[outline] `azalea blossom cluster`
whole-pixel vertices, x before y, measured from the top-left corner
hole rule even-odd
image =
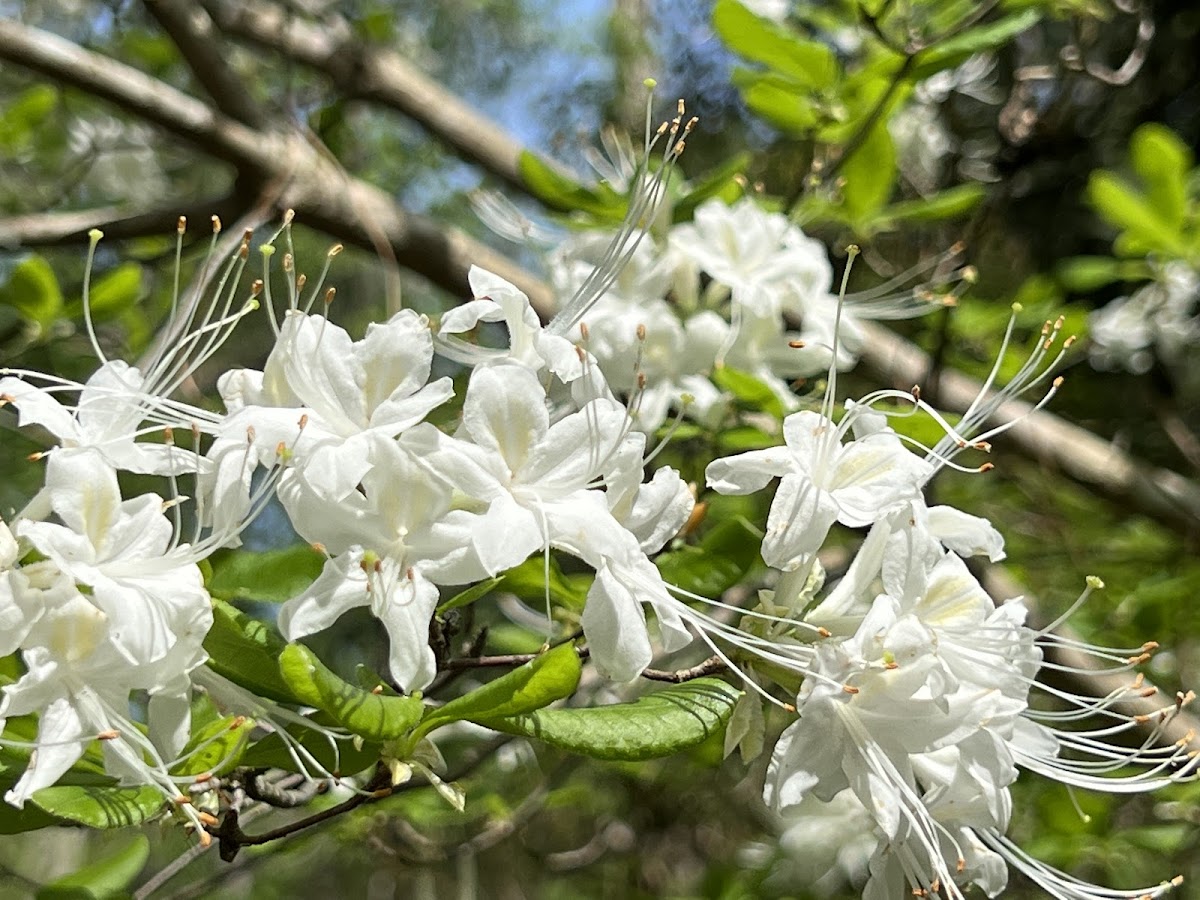
[[[297,533],[327,556],[320,576],[279,610],[277,629],[292,642],[323,630],[352,608],[365,607],[384,625],[389,641],[388,675],[407,694],[428,687],[438,670],[428,631],[443,588],[477,584],[540,554],[572,556],[594,572],[580,622],[595,670],[617,683],[633,680],[662,652],[704,644],[744,680],[749,703],[773,702],[796,716],[772,751],[764,800],[784,817],[808,823],[827,813],[862,821],[855,866],[869,873],[864,897],[896,897],[904,890],[959,898],[971,883],[995,896],[1014,866],[1055,895],[1070,898],[1156,895],[1171,886],[1116,893],[1077,882],[1030,859],[1007,840],[1011,786],[1020,767],[1080,787],[1132,793],[1189,778],[1197,767],[1189,747],[1148,741],[1130,750],[1109,742],[1140,724],[1115,710],[1116,695],[1093,701],[1037,683],[1043,648],[1058,639],[1028,627],[1022,602],[994,603],[962,558],[1003,558],[1003,540],[990,522],[957,509],[924,505],[923,488],[942,467],[979,470],[956,459],[983,450],[1006,427],[987,424],[1005,399],[1035,391],[1051,399],[1060,325],[1048,324],[1024,367],[1003,390],[986,393],[953,425],[915,393],[882,389],[836,406],[837,372],[853,363],[857,316],[909,314],[925,302],[911,293],[845,297],[821,245],[751,199],[701,204],[693,221],[645,242],[637,222],[653,216],[663,184],[650,178],[635,194],[644,205],[614,239],[585,234],[562,247],[551,263],[562,309],[545,326],[520,289],[480,267],[468,274],[472,298],[435,322],[404,309],[355,340],[328,316],[334,293],[297,275],[286,231],[260,245],[265,267],[285,245],[286,307],[277,319],[268,275],[241,300],[237,284],[252,247],[249,235],[213,279],[216,289],[181,300],[155,353],[137,367],[106,358],[85,385],[33,371],[3,371],[0,399],[54,436],[40,493],[0,529],[0,656],[19,652],[24,674],[3,689],[0,719],[37,715],[27,769],[5,799],[17,806],[61,777],[99,738],[106,771],[127,783],[155,785],[174,800],[184,779],[172,773],[189,738],[189,700],[196,684],[255,715],[295,715],[237,690],[203,665],[212,613],[199,563],[218,548],[237,546],[244,528],[276,497]],[[782,420],[783,444],[714,460],[706,468],[707,487],[721,494],[754,494],[777,482],[760,550],[772,586],[752,609],[689,594],[666,582],[653,559],[693,517],[696,489],[659,458],[652,436],[673,409],[711,423],[727,402],[712,376],[719,366],[741,369],[765,383],[792,413]],[[233,368],[218,379],[221,413],[175,400],[176,389],[261,305],[269,311],[276,339],[262,369]],[[844,575],[827,585],[821,554],[834,523],[867,532]],[[913,414],[931,417],[946,437],[928,449],[908,443],[888,422]],[[804,409],[786,380],[822,373],[828,381],[822,401]],[[118,472],[159,476],[168,489],[123,499]],[[461,405],[451,377],[430,378],[436,355],[461,367]],[[1144,653],[1088,649],[1123,670]],[[785,697],[771,673],[783,671],[803,685]],[[1029,700],[1035,690],[1056,701],[1040,713]],[[144,697],[142,722],[130,714],[130,700]],[[677,119],[668,133],[681,143],[688,126]]]

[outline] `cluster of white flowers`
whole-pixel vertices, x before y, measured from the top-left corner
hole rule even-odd
[[[328,555],[320,577],[281,608],[277,627],[291,641],[325,629],[350,608],[367,606],[387,629],[390,675],[405,692],[425,688],[437,672],[427,635],[441,587],[477,583],[553,549],[595,570],[581,622],[595,669],[617,682],[633,679],[650,664],[657,646],[672,652],[699,638],[743,674],[747,687],[798,715],[773,750],[765,800],[784,815],[856,817],[867,823],[844,864],[869,872],[866,897],[897,897],[903,889],[958,898],[972,882],[995,895],[1014,865],[1059,898],[1155,895],[1165,888],[1115,894],[1071,880],[1027,858],[1004,838],[1018,766],[1085,788],[1136,792],[1190,776],[1195,766],[1187,747],[1119,749],[1105,739],[1135,726],[1102,702],[1055,693],[1065,710],[1035,714],[1028,700],[1049,635],[1029,629],[1020,600],[996,605],[960,557],[1003,558],[1003,541],[988,521],[948,507],[925,507],[921,492],[933,474],[1004,429],[984,426],[1003,399],[1046,387],[1059,329],[1048,326],[1025,367],[1004,391],[983,396],[954,427],[914,393],[879,390],[835,410],[836,374],[853,362],[857,315],[910,314],[924,302],[883,292],[850,301],[834,293],[826,250],[786,220],[745,198],[731,207],[709,201],[655,246],[627,227],[611,243],[586,236],[570,241],[553,259],[556,284],[573,297],[545,327],[520,289],[479,267],[469,273],[473,298],[436,324],[406,309],[357,340],[313,308],[325,279],[306,289],[287,253],[288,303],[263,370],[234,369],[218,379],[224,413],[207,412],[171,399],[177,387],[220,346],[242,317],[272,296],[259,282],[245,304],[234,299],[250,237],[221,273],[212,300],[181,303],[156,354],[141,369],[106,359],[85,386],[30,371],[1,372],[0,399],[57,437],[40,493],[0,531],[0,655],[20,652],[26,674],[4,688],[0,718],[37,713],[39,730],[27,770],[6,799],[17,805],[59,778],[99,737],[111,775],[179,795],[172,766],[189,737],[188,703],[195,679],[220,694],[201,645],[213,618],[198,561],[227,545],[277,496],[297,533]],[[782,422],[784,445],[711,461],[707,485],[719,493],[750,494],[778,479],[760,552],[776,584],[735,626],[718,598],[691,597],[665,582],[653,560],[693,513],[694,492],[671,467],[653,467],[647,436],[676,408],[705,420],[723,401],[711,373],[722,364],[755,374],[792,410],[800,405],[785,379],[825,373],[828,385],[820,408],[795,411]],[[834,523],[868,531],[846,574],[827,588],[819,554]],[[928,414],[945,429],[944,441],[915,453],[888,424],[888,416]],[[455,396],[451,378],[430,379],[435,353],[463,366],[465,392],[451,428],[425,420]],[[171,491],[121,499],[117,471],[161,476]],[[761,683],[779,666],[804,680],[787,704]],[[508,341],[497,348],[468,339],[488,323],[503,323]],[[1103,729],[1073,732],[1063,726],[1093,715],[1117,720]],[[148,695],[145,728],[130,719],[130,697]],[[195,484],[193,504],[175,486],[186,476]],[[262,246],[269,264],[279,233]],[[194,531],[183,541],[185,505]]]
[[[1157,278],[1127,296],[1118,297],[1093,313],[1089,324],[1091,337],[1090,356],[1093,365],[1102,370],[1123,369],[1139,375],[1148,372],[1156,359],[1170,367],[1182,363],[1200,335],[1200,313],[1196,310],[1200,297],[1200,273],[1186,262],[1173,261],[1162,266]]]

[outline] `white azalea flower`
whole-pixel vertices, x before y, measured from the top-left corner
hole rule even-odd
[[[217,385],[231,414],[209,456],[240,452],[248,428],[254,431],[260,462],[270,463],[280,443],[289,448],[293,466],[305,471],[308,485],[331,502],[342,501],[363,478],[370,464],[368,446],[375,437],[394,438],[454,395],[448,376],[428,383],[434,348],[426,319],[407,309],[399,312],[385,323],[370,325],[363,340],[353,342],[345,330],[321,317],[290,309],[263,371],[234,370],[221,377]],[[244,489],[250,487],[246,470]]]
[[[856,416],[848,412],[839,424],[816,412],[802,411],[785,418],[783,425],[786,446],[751,451],[712,462],[705,472],[709,486],[722,494],[748,494],[762,489],[775,477],[781,480],[771,507],[762,550],[764,560],[773,567],[789,571],[809,564],[835,521],[855,528],[870,525],[893,506],[916,496],[929,472],[928,464],[904,448],[897,436],[887,428],[843,444]]]
[[[582,618],[599,670],[617,680],[629,680],[649,664],[652,654],[640,603],[647,602],[655,607],[668,649],[677,648],[690,639],[673,601],[640,544],[663,539],[671,526],[658,527],[651,510],[674,525],[684,508],[676,481],[669,481],[628,503],[628,493],[613,503],[639,534],[630,531],[615,517],[601,488],[611,479],[624,481],[617,472],[630,464],[640,473],[644,436],[631,434],[628,412],[618,402],[600,399],[551,424],[544,393],[533,371],[509,364],[476,369],[465,398],[462,433],[470,442],[425,432],[434,442],[422,458],[484,508],[472,529],[471,543],[489,572],[504,571],[540,548],[555,547],[582,559],[598,571]]]

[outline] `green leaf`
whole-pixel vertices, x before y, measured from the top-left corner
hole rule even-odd
[[[0,836],[15,834],[32,831],[51,826],[58,826],[66,824],[63,820],[50,815],[31,804],[27,804],[23,809],[18,809],[6,803],[0,803]],[[11,786],[10,782],[1,785],[5,791]]]
[[[171,769],[173,775],[194,775],[206,773],[217,775],[227,772],[236,767],[246,747],[255,724],[253,720],[240,716],[230,716],[217,719],[195,730],[181,755],[184,760]]]
[[[839,77],[839,67],[833,49],[820,42],[806,39],[789,29],[756,15],[736,0],[718,0],[713,10],[712,19],[714,29],[729,48],[745,58],[765,65],[794,79],[799,86],[813,90],[830,89]]]
[[[209,655],[208,665],[219,674],[260,696],[285,703],[294,703],[298,701],[280,674],[278,658],[286,644],[268,625],[243,613],[224,601],[213,598],[214,623],[202,645]]]
[[[1128,237],[1133,239],[1130,250],[1140,249],[1142,253],[1159,250],[1176,257],[1186,257],[1188,248],[1178,231],[1165,221],[1143,195],[1136,191],[1112,172],[1101,170],[1091,173],[1087,188],[1088,198],[1104,218],[1126,232]]]
[[[841,175],[844,180],[842,191],[842,204],[849,218],[856,222],[866,221],[886,203],[891,196],[897,171],[896,152],[892,139],[886,125],[886,116],[881,116],[879,121],[869,132],[842,167]]]
[[[0,116],[0,148],[14,153],[32,144],[34,133],[42,126],[53,111],[58,101],[58,89],[47,84],[38,84],[23,91],[5,106]]]
[[[756,73],[745,70],[734,70],[733,81],[741,90],[744,101],[753,112],[785,134],[800,138],[808,137],[825,118],[821,110],[810,98],[799,93],[791,82],[769,74]]]
[[[871,230],[890,230],[901,224],[939,221],[961,216],[971,211],[986,195],[985,186],[975,183],[955,186],[923,198],[898,202],[885,207],[869,220]]]
[[[264,602],[283,602],[303,593],[319,575],[325,562],[324,556],[305,543],[277,550],[255,552],[241,549],[220,551],[210,558],[212,573],[208,583],[209,592],[214,596],[225,600],[240,599]]]
[[[539,553],[506,572],[501,583],[504,589],[525,600],[544,601],[547,584],[551,598],[556,602],[575,610],[582,610],[586,602],[586,597],[595,575],[579,573],[568,575],[564,574],[555,557],[551,556],[549,562],[549,577],[547,581],[545,557]]]
[[[63,296],[56,277],[48,261],[39,255],[29,255],[11,270],[8,280],[0,288],[0,304],[12,306],[25,318],[42,326],[48,326],[57,318],[63,307]]]
[[[287,731],[293,741],[297,743],[327,771],[337,776],[356,774],[375,764],[381,757],[381,744],[367,741],[359,746],[348,740],[335,741],[315,727],[288,726]],[[279,768],[293,772],[303,771],[278,733],[273,733],[248,748],[241,759],[241,765],[254,768]],[[311,761],[302,755],[301,760],[310,775],[315,775]]]
[[[977,53],[997,49],[1037,23],[1043,12],[1035,7],[1000,18],[987,24],[972,27],[951,38],[937,42],[919,54],[910,74],[914,81],[926,79],[939,71],[959,65]]]
[[[564,212],[580,211],[589,213],[601,220],[613,223],[621,222],[627,207],[625,199],[613,191],[593,190],[574,181],[529,151],[522,151],[518,166],[521,179],[532,194],[549,207]]]
[[[118,316],[136,304],[142,293],[142,285],[143,271],[141,266],[133,262],[126,262],[115,267],[92,281],[89,292],[89,305],[93,318],[99,321]]]
[[[562,749],[599,759],[636,761],[668,756],[700,744],[723,729],[742,691],[717,678],[705,677],[681,684],[669,686],[630,703],[583,709],[545,709],[522,716],[484,720],[479,723],[498,731],[535,738]]]
[[[711,377],[717,387],[733,395],[739,406],[755,411],[765,412],[778,419],[782,420],[786,413],[781,401],[765,383],[749,373],[726,366],[722,366],[714,370]]]
[[[344,681],[326,667],[309,648],[297,644],[288,644],[279,658],[280,673],[302,703],[324,710],[339,724],[367,739],[380,742],[401,737],[420,721],[426,707],[418,696],[386,696],[368,691]]]
[[[105,900],[122,894],[138,876],[148,861],[150,852],[149,841],[145,835],[139,833],[117,851],[43,887],[37,892],[37,900]]]
[[[480,599],[488,594],[504,581],[505,575],[500,575],[481,582],[459,593],[439,606],[436,614],[441,615],[453,609],[468,605]]]
[[[1189,149],[1174,132],[1162,125],[1152,123],[1140,126],[1133,134],[1130,143],[1130,161],[1135,171],[1148,188],[1148,200],[1164,223],[1177,231],[1183,228],[1187,211],[1187,182],[1192,159]]]
[[[568,642],[539,655],[529,662],[438,708],[429,710],[413,738],[414,743],[434,729],[451,722],[463,720],[478,721],[485,718],[508,717],[538,710],[573,693],[577,688],[581,672],[581,662],[573,643]]]
[[[162,811],[165,802],[163,794],[155,787],[131,787],[79,785],[59,785],[40,789],[32,795],[30,802],[46,813],[71,822],[95,828],[112,828],[139,825],[155,817]]]
[[[665,581],[686,591],[713,599],[718,598],[727,590],[740,582],[758,561],[762,535],[749,521],[739,515],[724,520],[704,534],[698,545],[688,546],[659,555],[655,561]]]
[[[749,450],[762,449],[776,445],[780,442],[777,436],[768,433],[754,426],[747,425],[734,427],[722,430],[717,434],[717,443],[721,450],[731,452],[741,452]]]
[[[1064,287],[1071,291],[1079,293],[1088,293],[1118,281],[1135,281],[1147,279],[1151,276],[1150,268],[1141,260],[1119,260],[1111,257],[1089,256],[1080,256],[1064,260],[1057,266],[1055,274]]]

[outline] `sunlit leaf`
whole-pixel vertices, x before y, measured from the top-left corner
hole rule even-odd
[[[574,693],[581,675],[581,663],[574,645],[569,642],[538,655],[531,661],[440,707],[429,711],[414,737],[419,737],[447,723],[462,720],[477,721],[484,718],[507,717],[537,710]]]
[[[42,887],[37,894],[37,900],[101,900],[121,896],[146,865],[150,854],[149,840],[144,834],[138,834],[116,851],[68,875]]]
[[[387,696],[362,689],[343,680],[325,666],[310,649],[298,644],[289,644],[280,655],[279,666],[282,676],[294,693],[303,703],[325,711],[339,724],[364,738],[380,742],[400,737],[420,721],[425,708],[422,699],[412,696]]]
[[[496,730],[538,739],[557,747],[594,758],[610,760],[643,760],[671,755],[702,743],[725,726],[741,693],[738,689],[717,678],[706,677],[664,688],[630,703],[582,709],[545,709],[523,716],[485,720],[480,723]]]
[[[284,602],[302,593],[320,574],[325,561],[324,556],[305,543],[282,549],[258,552],[241,549],[219,551],[210,558],[211,574],[207,586],[212,595],[226,600],[239,599],[263,602]]]

